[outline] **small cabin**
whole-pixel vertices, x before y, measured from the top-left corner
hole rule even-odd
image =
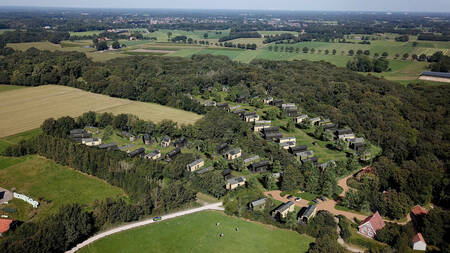
[[[166,135],[162,140],[161,143],[161,147],[169,147],[171,143],[171,139],[170,137]]]
[[[200,159],[198,159],[188,164],[186,167],[188,171],[192,172],[197,170],[204,166],[204,161],[201,157]]]

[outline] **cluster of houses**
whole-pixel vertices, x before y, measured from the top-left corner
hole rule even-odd
[[[293,201],[288,201],[275,208],[271,213],[272,217],[281,220],[286,219],[288,214],[295,211],[295,205]],[[316,215],[317,209],[315,205],[309,205],[301,209],[297,218],[298,223],[306,223]],[[249,208],[254,211],[261,211],[265,209],[267,198],[261,198],[250,203]]]
[[[70,131],[70,138],[77,142],[80,142],[85,145],[90,146],[98,146],[102,144],[102,142],[100,138],[93,138],[91,133],[89,133],[83,129],[74,129]]]

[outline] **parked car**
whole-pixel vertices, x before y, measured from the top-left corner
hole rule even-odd
[[[291,195],[290,195],[286,198],[289,199],[291,199],[295,196]]]
[[[326,201],[327,200],[324,196],[320,196],[319,199],[322,201]]]
[[[295,198],[296,203],[297,202],[303,199],[300,197],[296,197],[298,198]]]
[[[154,216],[153,221],[157,222],[155,221],[161,221],[162,219],[162,217],[158,216],[156,217],[155,218]]]
[[[312,201],[317,204],[320,202],[316,199],[313,199]]]

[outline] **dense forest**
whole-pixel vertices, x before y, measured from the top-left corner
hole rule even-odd
[[[350,191],[344,199],[344,204],[355,209],[379,210],[381,214],[394,218],[402,218],[413,204],[426,204],[431,202],[447,209],[450,205],[449,145],[450,125],[448,111],[450,96],[450,87],[445,85],[439,86],[400,85],[370,75],[366,76],[323,62],[295,61],[290,62],[257,60],[247,64],[236,63],[227,58],[208,55],[194,56],[190,59],[162,57],[129,57],[101,63],[92,62],[80,53],[47,52],[31,49],[24,52],[8,51],[8,57],[0,58],[0,82],[5,83],[31,86],[49,84],[67,85],[98,93],[172,106],[200,113],[206,113],[205,108],[191,98],[189,94],[198,95],[208,92],[209,87],[225,86],[229,88],[227,99],[234,102],[238,97],[262,98],[268,95],[298,104],[307,112],[327,117],[342,127],[349,126],[357,133],[383,149],[382,154],[374,163],[376,177],[367,179],[360,191]],[[249,134],[245,124],[220,110],[213,110],[190,131],[188,137],[215,144],[225,141],[240,146],[244,149],[279,162],[285,173],[281,183],[282,189],[288,190],[297,187],[304,187],[310,191],[330,195],[334,194],[333,183],[337,174],[312,176],[313,170],[299,165],[285,152]],[[208,188],[209,184],[192,181],[193,187],[218,196],[224,193],[219,189]],[[58,160],[50,147],[39,152],[47,153],[53,159]],[[40,137],[43,144],[52,142],[54,137]],[[70,141],[58,138],[60,145],[70,145]],[[207,152],[212,145],[202,145]],[[217,182],[218,177],[210,177],[211,182]]]

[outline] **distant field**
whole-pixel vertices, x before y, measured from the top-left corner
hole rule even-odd
[[[18,144],[20,141],[29,139],[40,134],[42,132],[40,128],[36,128],[36,129],[31,130],[17,134],[1,138],[0,139],[0,154],[5,150],[7,146],[11,145]]]
[[[38,219],[45,217],[51,213],[53,213],[60,207],[65,204],[77,203],[82,204],[89,205],[93,204],[96,199],[100,200],[109,197],[114,198],[127,197],[121,188],[114,187],[103,181],[97,178],[85,175],[67,167],[38,156],[34,155],[18,158],[0,157],[0,186],[7,189],[16,188],[17,192],[24,194],[40,202],[40,205],[36,210],[21,200],[15,200],[6,205],[0,205],[0,207],[8,207],[17,210],[17,213],[8,213],[4,211],[0,211],[1,214],[6,214],[15,219],[24,220],[30,219],[33,215],[37,215]]]
[[[304,235],[300,235],[293,231],[283,230],[252,222],[244,221],[235,217],[227,216],[220,212],[210,211],[204,211],[146,226],[112,235],[98,241],[80,250],[80,253],[121,252],[141,252],[154,253],[169,252],[173,253],[186,252],[218,253],[219,252],[227,253],[236,252],[248,253],[275,252],[281,251],[285,253],[298,252],[306,252],[310,244],[314,239]],[[225,235],[220,239],[220,233]],[[221,223],[217,227],[216,223]],[[240,229],[237,232],[236,227]]]
[[[93,30],[93,31],[77,32],[70,32],[70,35],[73,36],[88,36],[96,34],[99,34],[106,31],[102,30]]]
[[[68,115],[73,117],[78,116],[85,112],[90,110],[100,112],[111,112],[116,114],[125,113],[133,114],[143,119],[158,122],[164,119],[169,119],[182,124],[191,124],[202,117],[194,113],[173,108],[150,103],[137,102],[125,99],[114,98],[104,95],[96,94],[65,86],[46,85],[43,86],[0,92],[0,137],[7,136],[38,128],[44,120],[51,117],[55,118]]]

